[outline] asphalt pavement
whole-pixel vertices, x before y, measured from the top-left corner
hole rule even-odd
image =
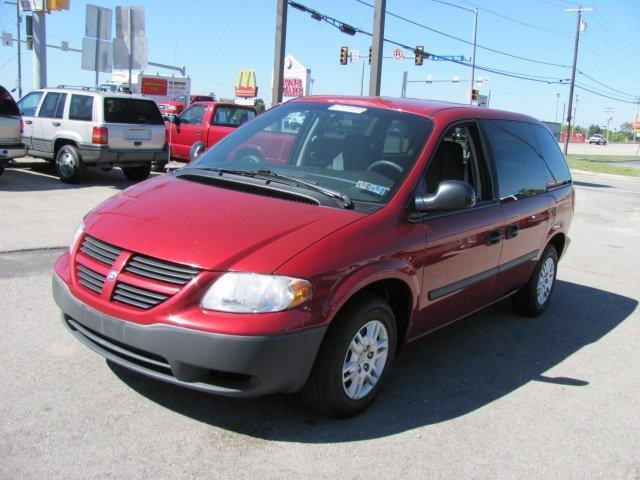
[[[556,289],[546,314],[536,319],[518,317],[504,301],[407,347],[398,358],[389,382],[372,408],[354,419],[335,421],[306,408],[297,395],[277,395],[255,400],[224,399],[167,385],[133,374],[109,363],[76,341],[62,325],[50,292],[51,267],[83,214],[107,197],[130,185],[119,170],[92,173],[88,181],[80,186],[63,186],[44,165],[23,165],[0,176],[0,320],[4,328],[0,340],[0,479],[134,478],[138,479],[237,478],[399,479],[404,478],[592,478],[637,480],[640,476],[640,315],[637,308],[640,297],[640,180],[610,175],[574,172],[577,200],[570,248],[560,264]]]

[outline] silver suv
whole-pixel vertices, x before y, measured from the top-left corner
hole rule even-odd
[[[21,127],[20,112],[10,93],[4,87],[0,86],[0,175],[3,173],[6,161],[9,159],[23,156],[25,151],[21,139]]]
[[[53,161],[62,182],[75,183],[82,179],[87,165],[93,165],[107,171],[114,166],[121,167],[126,177],[134,181],[143,180],[149,176],[153,164],[166,162],[165,137],[165,124],[155,102],[142,96],[116,93],[85,87],[72,88],[62,86],[33,91],[26,95],[18,102],[24,123],[22,139],[29,155]]]

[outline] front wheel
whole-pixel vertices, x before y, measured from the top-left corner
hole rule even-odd
[[[140,181],[144,180],[148,178],[151,172],[151,163],[150,163],[139,166],[133,167],[122,167],[123,172],[127,179],[134,181]]]
[[[557,269],[558,258],[556,250],[554,246],[548,245],[544,251],[528,283],[519,291],[512,296],[512,305],[517,312],[527,316],[534,317],[543,313],[549,303],[555,282]]]
[[[392,365],[395,353],[397,336],[395,317],[389,305],[381,298],[372,294],[362,294],[349,305],[333,320],[317,356],[309,378],[302,392],[303,399],[311,406],[326,414],[337,417],[350,417],[366,409],[376,398]]]

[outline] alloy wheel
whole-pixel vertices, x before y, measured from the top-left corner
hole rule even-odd
[[[381,321],[373,319],[360,328],[350,343],[344,360],[342,374],[344,392],[350,399],[357,400],[364,398],[373,390],[384,370],[387,360],[389,341],[387,329]]]

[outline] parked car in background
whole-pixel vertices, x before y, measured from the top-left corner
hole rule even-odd
[[[10,159],[24,156],[25,151],[21,136],[23,126],[19,109],[11,94],[2,86],[0,86],[0,176],[4,171],[6,162]]]
[[[606,137],[601,134],[594,134],[593,136],[589,137],[588,142],[589,144],[606,145],[607,141]]]
[[[165,118],[169,115],[175,115],[180,113],[188,106],[195,102],[210,101],[216,101],[215,97],[210,95],[191,95],[188,97],[185,95],[176,96],[172,101],[166,101],[157,103],[162,114]]]
[[[82,180],[87,166],[96,166],[107,171],[115,166],[120,167],[128,179],[135,181],[143,180],[149,176],[152,162],[166,162],[165,137],[165,125],[155,102],[139,95],[114,93],[92,88],[61,88],[48,88],[31,92],[23,97],[18,103],[23,116],[24,126],[22,138],[29,155],[54,162],[60,179],[64,182],[74,183]]]
[[[184,168],[128,189],[92,210],[75,231],[69,249],[54,264],[53,295],[63,314],[62,321],[79,341],[115,363],[158,380],[215,394],[244,397],[301,390],[307,402],[329,415],[351,416],[367,408],[378,394],[402,345],[509,296],[517,312],[530,316],[541,315],[550,303],[559,259],[566,250],[575,197],[569,169],[554,137],[542,123],[528,116],[465,105],[409,99],[322,96],[299,98],[271,109],[241,127]]]
[[[172,157],[184,161],[191,161],[192,155],[196,156],[219,141],[239,126],[256,116],[256,111],[254,107],[207,101],[199,101],[192,104],[180,114],[172,117],[171,122],[167,123],[167,141]],[[191,151],[195,144],[195,150]]]

